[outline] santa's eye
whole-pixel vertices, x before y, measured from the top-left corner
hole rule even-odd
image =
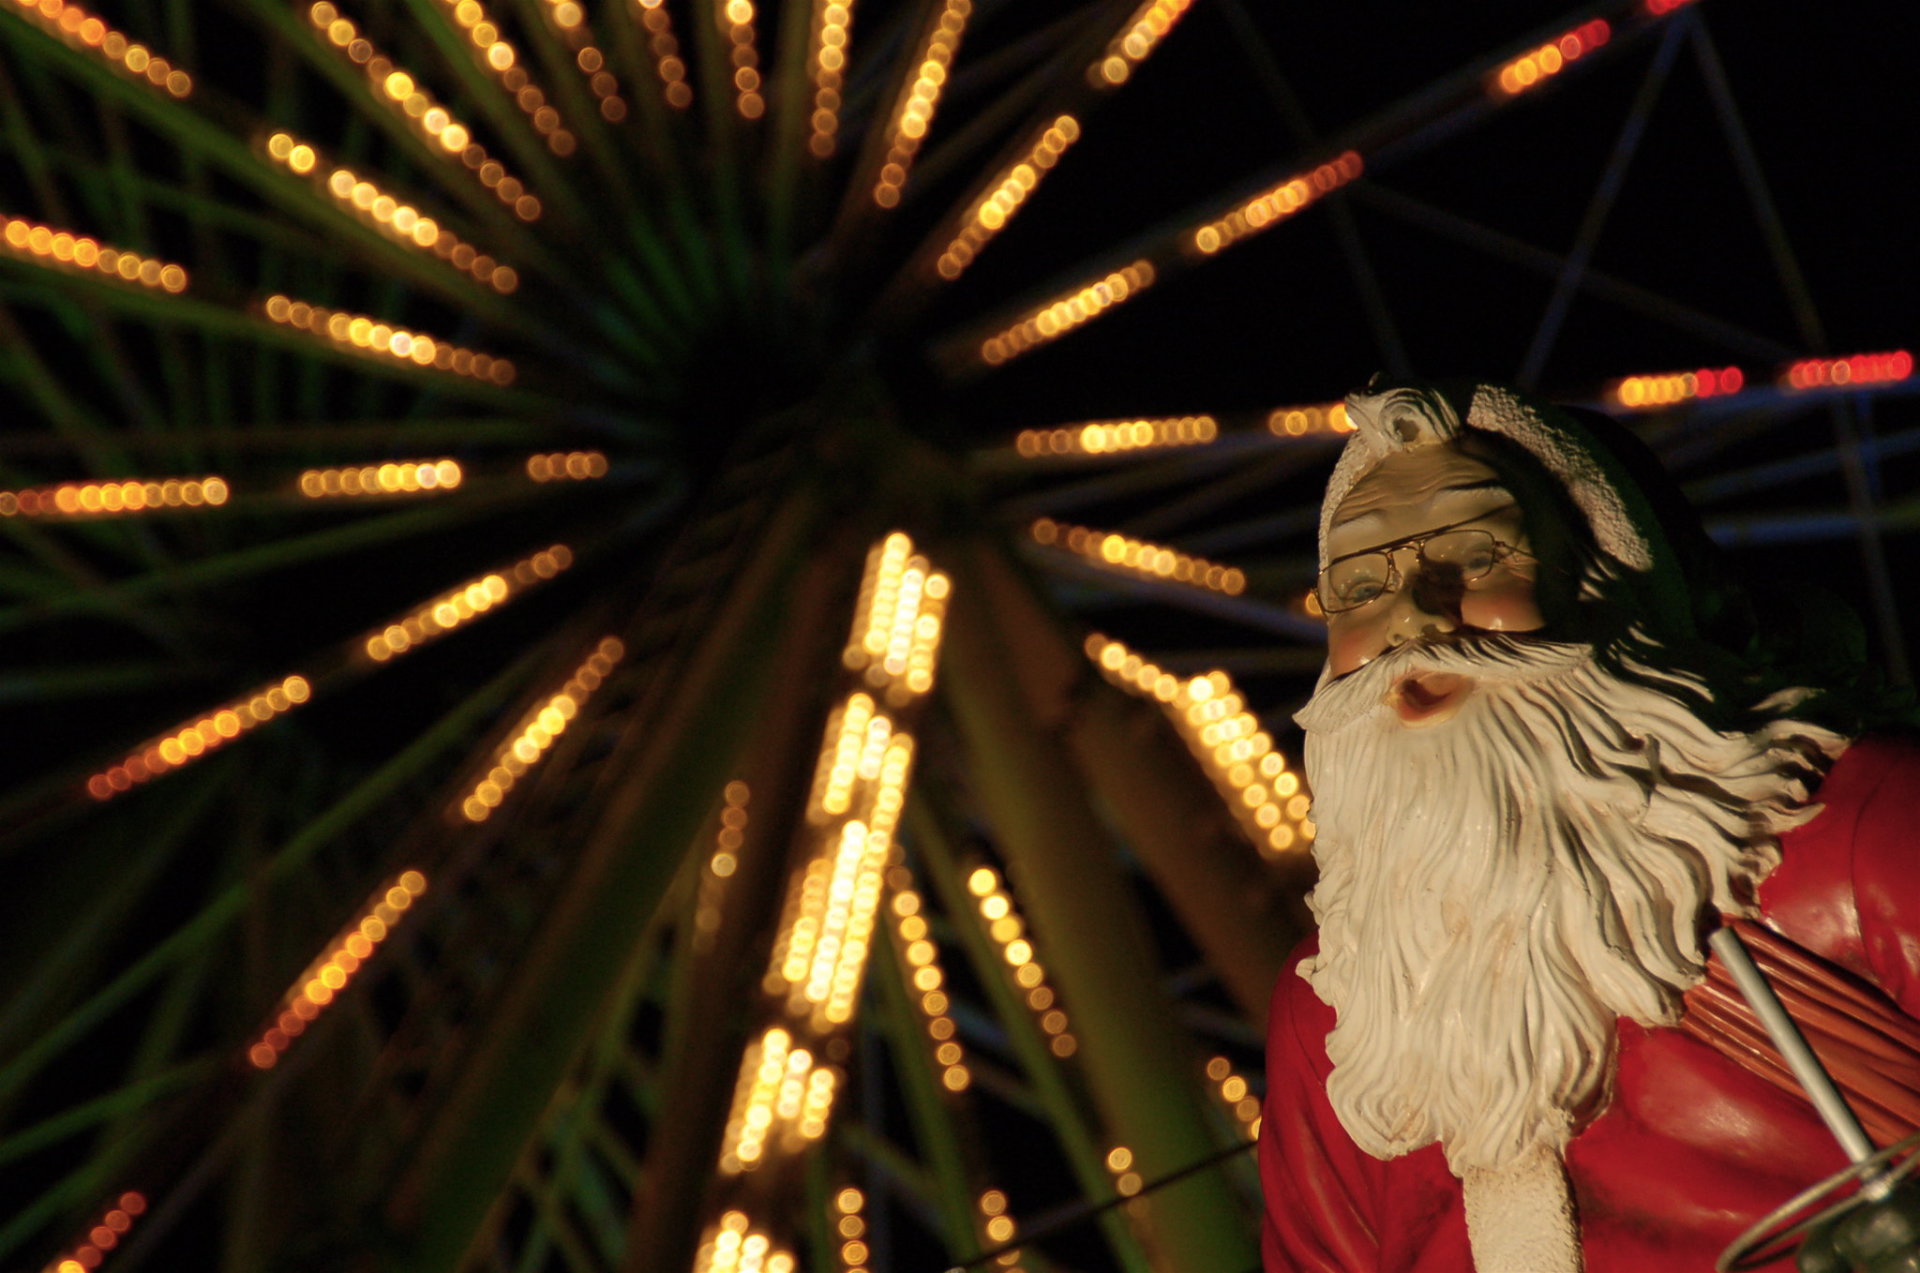
[[[1422,553],[1423,560],[1430,565],[1457,571],[1462,581],[1472,581],[1488,574],[1499,560],[1498,546],[1491,533],[1480,530],[1463,530],[1435,537],[1427,543]]]
[[[1384,554],[1369,554],[1333,563],[1326,574],[1326,591],[1330,600],[1340,607],[1351,608],[1378,598],[1386,592],[1390,565]]]

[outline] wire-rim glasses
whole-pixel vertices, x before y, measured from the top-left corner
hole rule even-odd
[[[1395,563],[1398,552],[1415,549],[1421,570],[1467,585],[1486,577],[1499,565],[1516,556],[1532,560],[1531,555],[1498,537],[1492,530],[1472,525],[1515,506],[1509,504],[1464,520],[1333,559],[1319,574],[1315,591],[1324,614],[1335,615],[1357,610],[1398,591],[1405,583]]]

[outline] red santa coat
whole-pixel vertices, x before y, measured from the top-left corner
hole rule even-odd
[[[1570,1143],[1566,1159],[1580,1221],[1586,1273],[1706,1272],[1727,1244],[1776,1205],[1845,1165],[1846,1159],[1804,1098],[1783,1091],[1683,1029],[1646,1029],[1622,1020],[1615,1097],[1607,1110]],[[1268,1273],[1473,1273],[1461,1191],[1437,1144],[1383,1163],[1357,1148],[1341,1127],[1324,1094],[1330,1065],[1323,1043],[1336,1018],[1295,970],[1317,947],[1311,938],[1294,955],[1276,983],[1268,1042],[1268,1085],[1259,1150],[1266,1211],[1262,1248]],[[1818,794],[1825,809],[1809,824],[1783,837],[1783,860],[1759,892],[1763,921],[1799,945],[1876,986],[1910,1017],[1920,1018],[1920,744],[1866,739],[1842,753]],[[1766,1267],[1791,1269],[1787,1258]]]

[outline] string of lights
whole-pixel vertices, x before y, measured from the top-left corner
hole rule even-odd
[[[731,77],[736,96],[735,107],[741,118],[758,120],[765,112],[754,25],[756,13],[752,0],[724,0],[714,7],[716,20],[727,41],[729,63],[733,69]]]
[[[270,1025],[247,1050],[248,1061],[259,1070],[270,1069],[363,968],[428,886],[425,875],[409,868],[377,892],[346,927],[330,941],[284,993]]]
[[[1359,152],[1349,150],[1242,202],[1223,215],[1190,230],[1187,240],[1190,249],[1206,257],[1294,216],[1322,198],[1361,176],[1365,167]]]
[[[22,218],[0,214],[0,249],[12,256],[44,267],[75,272],[175,294],[185,291],[190,280],[184,267],[122,249],[102,245],[94,238]]]
[[[945,574],[933,569],[925,557],[915,554],[910,537],[895,531],[870,550],[857,603],[854,627],[842,656],[847,670],[860,673],[866,685],[882,693],[890,705],[899,707],[931,690],[951,582]]]
[[[661,83],[664,100],[672,109],[685,110],[693,102],[693,92],[687,80],[686,64],[680,55],[679,45],[672,29],[671,19],[663,0],[630,0],[637,19],[648,36],[648,50],[654,60],[655,71]]]
[[[191,95],[194,84],[191,75],[70,0],[15,0],[11,10],[74,49],[98,58],[124,76],[147,83],[172,98],[183,99]]]
[[[385,663],[442,636],[502,604],[526,588],[556,576],[572,564],[572,552],[564,545],[556,544],[526,558],[502,572],[484,575],[436,596],[418,606],[400,618],[367,634],[358,644],[365,657],[377,663]]]
[[[1611,27],[1605,20],[1595,18],[1504,64],[1489,78],[1489,91],[1499,97],[1513,97],[1543,84],[1585,55],[1605,45],[1611,37]]]
[[[1156,275],[1153,265],[1144,258],[1036,308],[1025,317],[984,340],[978,354],[986,365],[998,365],[1043,343],[1052,341],[1120,304],[1132,299],[1154,283]]]
[[[1018,1225],[1009,1211],[1009,1201],[1007,1195],[999,1189],[988,1189],[981,1194],[977,1202],[980,1237],[988,1244],[998,1247],[1010,1243],[1017,1236]],[[1002,1251],[993,1257],[991,1262],[1014,1273],[1026,1273],[1020,1264],[1021,1250],[1014,1248]]]
[[[210,754],[266,722],[310,700],[312,690],[308,679],[295,673],[172,728],[129,752],[117,763],[88,777],[85,784],[88,794],[97,801],[105,801]]]
[[[989,180],[988,191],[971,205],[964,214],[960,228],[936,261],[936,270],[943,279],[954,280],[970,265],[987,241],[999,232],[1016,213],[1081,133],[1079,123],[1071,114],[1062,114],[1042,129],[1023,157]]]
[[[1198,446],[1213,442],[1219,437],[1219,422],[1210,414],[1152,419],[1096,421],[1050,429],[1025,429],[1016,436],[1015,449],[1024,458],[1067,456],[1103,456],[1136,451]]]
[[[316,147],[285,132],[275,132],[267,139],[266,154],[298,176],[311,176],[334,202],[393,241],[429,254],[503,295],[518,290],[518,272],[466,243],[436,220],[348,168],[324,164]],[[323,181],[319,178],[322,168],[330,168]]]
[[[918,149],[930,128],[972,10],[972,0],[944,0],[920,44],[910,74],[888,124],[886,155],[871,195],[881,208],[896,207]]]
[[[1268,431],[1277,437],[1298,437],[1316,434],[1345,434],[1353,431],[1355,426],[1348,420],[1344,402],[1275,408],[1267,415],[1266,426]]]
[[[85,1238],[65,1254],[50,1262],[45,1273],[89,1273],[100,1266],[109,1251],[114,1250],[148,1209],[148,1199],[139,1191],[127,1191],[120,1194],[88,1229]]]
[[[1029,531],[1034,541],[1045,546],[1062,548],[1104,568],[1120,570],[1145,578],[1187,584],[1232,597],[1245,592],[1246,578],[1243,571],[1128,536],[1061,523],[1044,517],[1035,520]]]
[[[916,995],[914,1002],[928,1034],[935,1063],[939,1066],[944,1089],[954,1092],[963,1091],[971,1084],[971,1073],[966,1065],[963,1045],[959,1042],[937,945],[932,941],[920,893],[912,887],[912,877],[905,867],[894,867],[890,873],[893,884],[891,906],[894,918],[895,947],[907,980]]]
[[[835,153],[851,29],[854,0],[814,0],[808,59],[809,72],[814,86],[813,109],[809,119],[808,151],[818,158],[829,158]]]
[[[1209,1058],[1205,1072],[1215,1094],[1240,1127],[1245,1138],[1249,1141],[1257,1140],[1261,1121],[1260,1100],[1251,1094],[1247,1080],[1235,1072],[1229,1059],[1223,1056]]]
[[[776,1245],[767,1232],[753,1226],[746,1212],[737,1209],[728,1211],[703,1233],[694,1264],[694,1273],[793,1273],[798,1264],[791,1252]]]
[[[542,13],[574,56],[574,64],[597,100],[599,113],[606,122],[619,123],[626,118],[628,108],[618,80],[609,67],[607,58],[597,43],[579,0],[546,0]]]
[[[1070,1057],[1078,1048],[1078,1040],[1070,1030],[1071,1021],[1047,980],[1045,968],[1038,959],[1023,920],[997,871],[983,864],[969,871],[966,882],[991,941],[999,948],[1008,975],[1048,1038],[1049,1050],[1058,1058]]]
[[[835,1250],[840,1273],[870,1273],[867,1266],[873,1252],[866,1241],[865,1197],[857,1187],[847,1186],[836,1191],[833,1205],[835,1233],[840,1240]]]
[[[1193,0],[1144,0],[1123,26],[1120,33],[1108,45],[1102,57],[1088,67],[1087,81],[1096,89],[1109,90],[1124,84],[1140,64],[1145,61],[1191,6]]]
[[[696,899],[694,945],[702,954],[709,949],[722,921],[721,907],[728,883],[738,869],[740,853],[749,821],[750,787],[743,781],[735,780],[725,786],[714,849],[700,873]]]
[[[496,750],[486,774],[475,783],[459,803],[460,815],[473,824],[485,821],[501,805],[516,783],[536,766],[612,670],[624,658],[625,648],[619,640],[611,636],[602,639],[559,690],[537,703],[515,725],[509,739]]]
[[[55,518],[84,518],[177,510],[183,508],[218,508],[227,502],[231,490],[226,478],[212,475],[199,478],[129,479],[118,481],[70,483],[0,492],[0,517]]]
[[[451,492],[462,484],[464,475],[460,465],[449,457],[437,460],[386,462],[374,465],[303,470],[297,481],[298,491],[304,498],[315,499]]]
[[[1085,640],[1085,652],[1110,682],[1137,695],[1158,701],[1251,841],[1272,858],[1311,843],[1316,832],[1310,819],[1311,799],[1299,775],[1293,771],[1223,671],[1181,680],[1116,641],[1094,632]]]
[[[359,33],[358,27],[329,0],[317,0],[306,10],[310,22],[324,41],[365,72],[374,100],[403,116],[415,130],[447,156],[458,159],[494,196],[524,222],[536,221],[543,211],[540,202],[473,138],[471,129],[425,91],[413,75],[402,69]]]
[[[505,39],[498,21],[489,15],[479,0],[441,0],[452,20],[467,36],[479,64],[500,83],[554,154],[564,156],[572,154],[577,144],[574,134],[565,128],[559,112],[549,103],[543,90],[533,83],[515,48]]]
[[[452,345],[445,341],[369,317],[336,310],[274,294],[263,305],[263,313],[273,323],[312,334],[316,338],[378,357],[506,386],[512,383],[517,373],[512,361]]]
[[[525,466],[527,477],[538,483],[572,480],[591,480],[605,477],[609,468],[606,456],[600,451],[573,451],[535,454],[528,459]]]

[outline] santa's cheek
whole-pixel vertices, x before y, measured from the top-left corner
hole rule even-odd
[[[1334,675],[1342,675],[1358,669],[1380,653],[1386,646],[1384,623],[1375,620],[1343,618],[1329,622],[1328,641],[1328,664]]]
[[[1546,625],[1538,604],[1533,581],[1515,578],[1489,587],[1465,592],[1461,602],[1461,619],[1467,627],[1485,631],[1506,632],[1533,632]]]

